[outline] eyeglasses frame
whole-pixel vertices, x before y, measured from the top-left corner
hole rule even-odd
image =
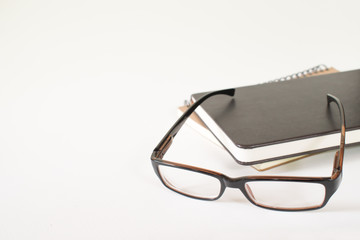
[[[151,157],[152,165],[156,174],[164,185],[168,188],[180,194],[191,198],[203,200],[217,200],[222,196],[226,188],[227,187],[234,188],[238,188],[251,203],[259,207],[273,210],[286,211],[299,211],[320,209],[325,206],[331,197],[337,190],[342,180],[342,172],[345,144],[345,133],[346,129],[344,108],[340,100],[336,97],[330,94],[327,94],[327,102],[329,106],[331,102],[335,102],[339,109],[341,126],[340,131],[341,135],[339,149],[335,155],[332,174],[330,177],[315,177],[281,176],[246,176],[235,178],[231,178],[221,173],[214,171],[189,165],[163,160],[164,156],[170,147],[174,138],[185,122],[188,117],[194,112],[196,108],[209,98],[216,95],[223,95],[234,96],[235,92],[235,89],[228,89],[224,90],[216,91],[206,94],[190,106],[168,131],[153,151]],[[246,189],[246,183],[254,181],[277,181],[288,182],[313,183],[322,184],[325,189],[325,198],[321,205],[313,206],[315,207],[295,208],[283,208],[271,207],[257,203],[253,200]],[[221,185],[221,189],[217,197],[211,198],[202,198],[190,195],[177,190],[166,184],[160,173],[159,168],[160,165],[191,171],[207,175],[218,179]]]

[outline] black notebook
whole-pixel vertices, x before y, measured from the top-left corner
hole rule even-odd
[[[327,92],[334,95],[340,99],[344,106],[346,118],[347,129],[346,144],[360,143],[360,70],[349,71],[311,77],[236,88],[235,96],[231,98],[227,96],[217,96],[208,100],[195,111],[214,135],[240,164],[255,164],[263,161],[273,160],[322,151],[339,146],[339,114],[336,106],[328,106],[326,96]],[[195,101],[206,93],[192,94],[192,101]]]

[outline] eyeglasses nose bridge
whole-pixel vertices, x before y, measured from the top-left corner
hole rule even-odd
[[[224,182],[225,186],[231,188],[235,188],[242,189],[243,184],[244,186],[243,179],[244,178],[232,178],[224,177]]]

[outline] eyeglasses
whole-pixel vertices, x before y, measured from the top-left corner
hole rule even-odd
[[[193,166],[173,162],[162,159],[172,143],[174,138],[189,116],[194,112],[197,107],[210,97],[221,94],[231,96],[235,95],[235,89],[228,89],[213,92],[206,94],[192,105],[177,121],[170,129],[154,150],[151,157],[153,168],[163,184],[168,188],[178,193],[188,197],[204,200],[215,200],[220,198],[227,187],[240,189],[241,191],[250,202],[257,206],[269,209],[288,211],[297,211],[318,209],[324,207],[330,198],[335,192],[339,186],[342,178],[342,169],[344,153],[345,139],[345,116],[343,107],[339,99],[329,94],[327,96],[328,106],[331,102],[335,102],[340,112],[341,126],[341,136],[339,149],[335,154],[333,169],[331,177],[304,177],[282,176],[247,176],[236,178],[231,178],[221,173]]]

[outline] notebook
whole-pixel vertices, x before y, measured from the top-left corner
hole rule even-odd
[[[360,112],[358,115],[358,108],[360,101],[359,89],[360,85],[360,70],[351,71],[284,81],[273,81],[263,84],[237,88],[234,98],[229,98],[225,96],[220,96],[210,99],[197,109],[197,113],[204,123],[221,143],[230,153],[238,163],[248,165],[257,164],[272,160],[276,160],[288,157],[295,157],[327,150],[338,146],[339,142],[338,132],[339,122],[337,109],[332,106],[328,107],[326,101],[326,94],[330,93],[340,98],[344,105],[347,121],[347,144],[358,143],[360,138]],[[200,98],[204,93],[192,94],[192,102]]]
[[[275,82],[288,80],[293,79],[299,79],[304,77],[315,76],[325,74],[329,74],[334,73],[339,71],[332,67],[329,68],[325,65],[321,64],[303,71],[288,75],[268,82]],[[187,121],[186,124],[188,125],[219,147],[223,148],[223,146],[207,127],[204,123],[199,117],[196,113],[193,113]],[[259,171],[264,171],[286,163],[312,156],[312,154],[306,154],[299,156],[279,159],[279,160],[265,162],[251,165],[255,169]],[[190,104],[188,101],[185,101],[185,106],[178,107],[178,113],[180,117],[187,109]]]

